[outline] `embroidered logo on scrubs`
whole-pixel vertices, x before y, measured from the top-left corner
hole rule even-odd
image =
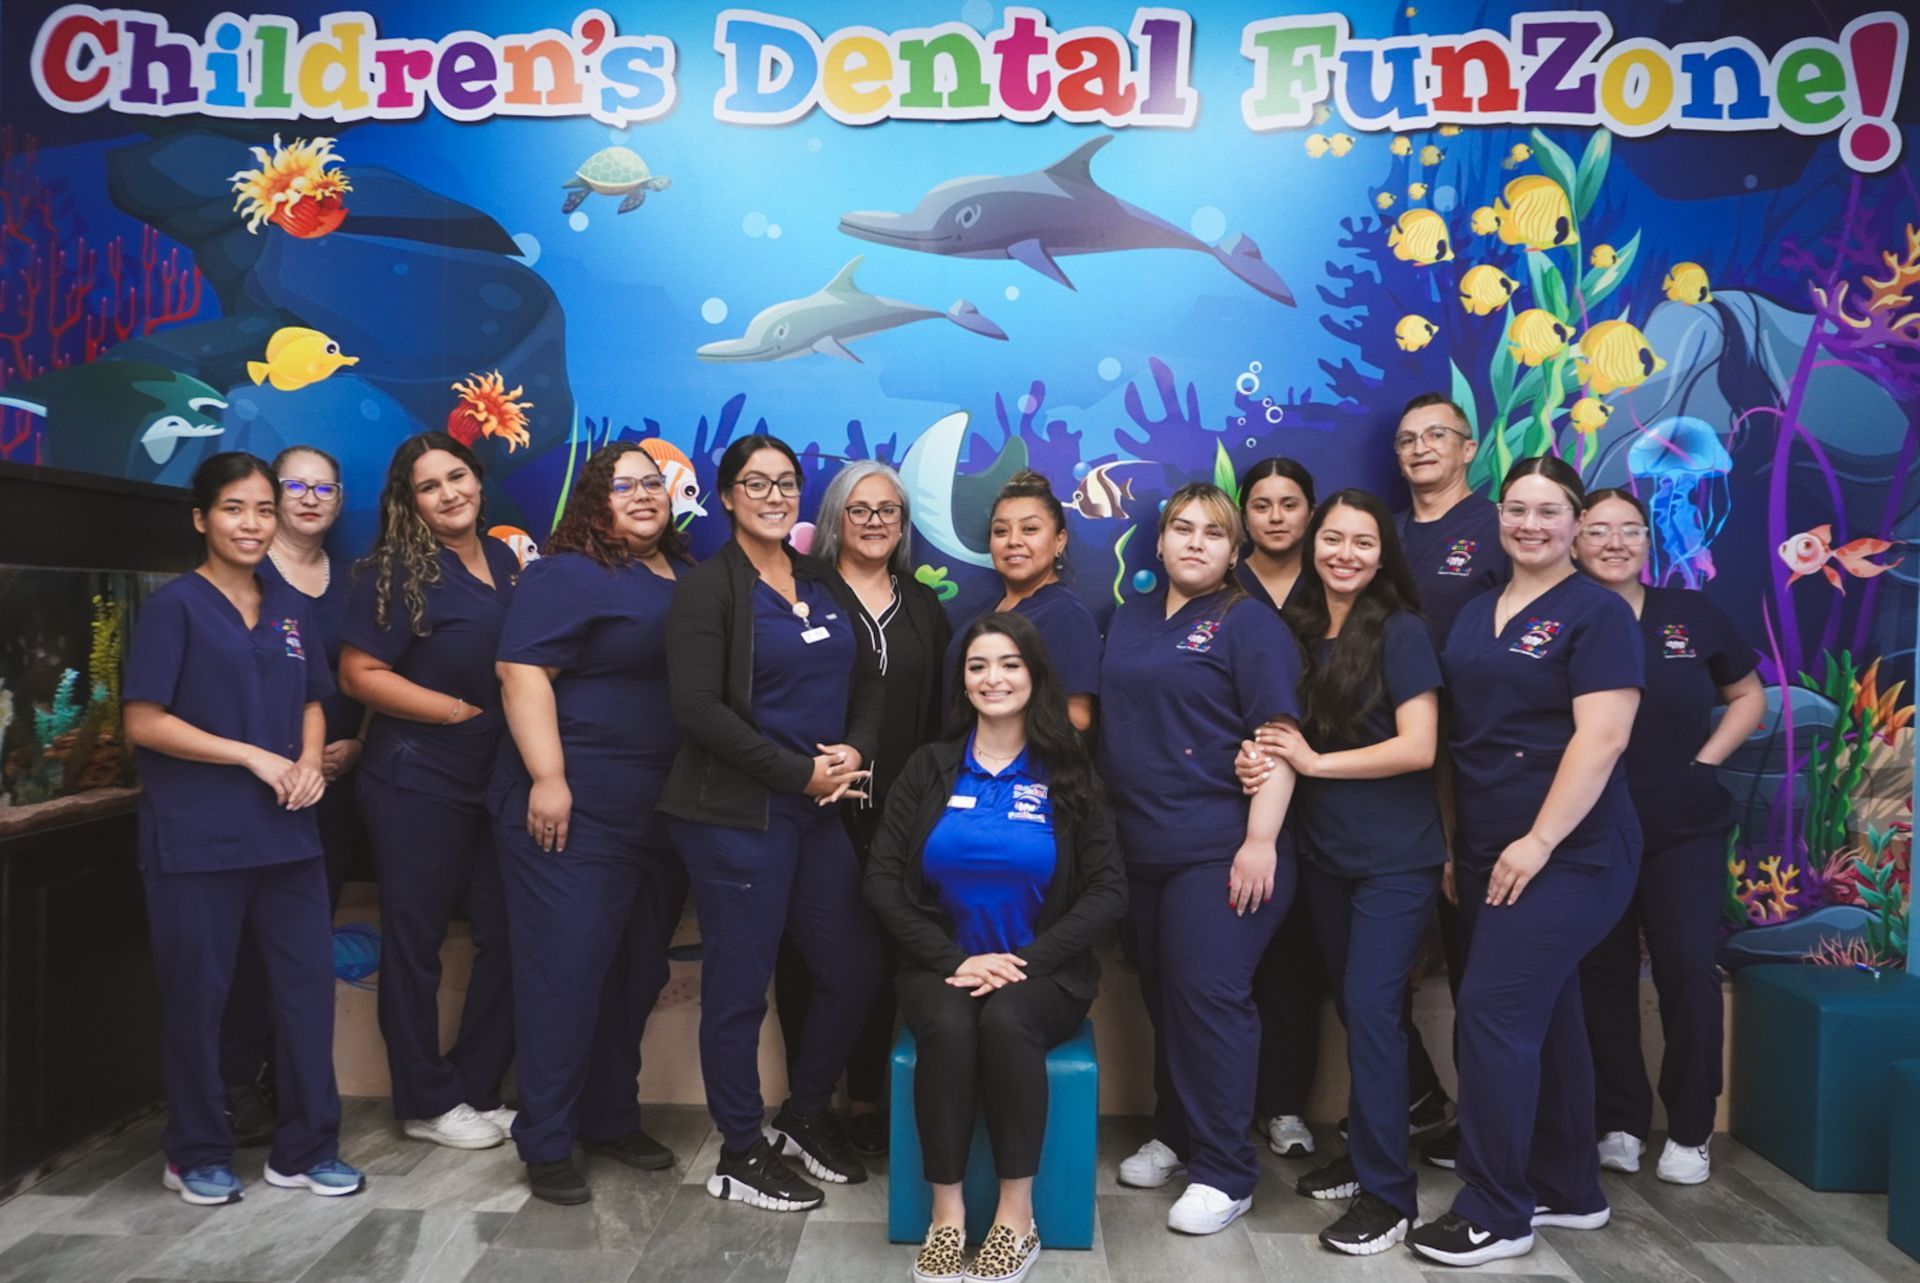
[[[306,658],[297,619],[288,617],[273,622],[272,629],[284,637],[285,655],[305,661]]]
[[[1669,624],[1662,627],[1662,654],[1664,659],[1684,659],[1697,657],[1684,624]]]
[[[1013,810],[1008,813],[1008,819],[1045,823],[1047,819],[1044,809],[1048,798],[1048,785],[1041,783],[1015,783],[1012,787]]]
[[[1525,630],[1509,649],[1513,653],[1521,654],[1531,658],[1540,658],[1562,627],[1561,622],[1530,617]]]
[[[1222,621],[1218,619],[1208,619],[1196,622],[1186,636],[1178,645],[1179,649],[1199,653],[1206,653],[1210,650]]]
[[[1447,550],[1437,573],[1442,575],[1456,577],[1468,577],[1472,574],[1471,565],[1473,555],[1477,549],[1477,540],[1463,537],[1454,540]]]

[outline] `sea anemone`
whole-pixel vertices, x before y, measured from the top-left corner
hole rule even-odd
[[[323,236],[339,228],[347,213],[342,197],[351,187],[344,172],[327,168],[342,163],[332,150],[334,138],[298,139],[290,146],[283,145],[276,133],[271,154],[263,147],[250,148],[260,168],[240,171],[230,177],[237,196],[234,208],[246,218],[249,231],[256,233],[261,222],[270,222],[303,239]]]
[[[475,374],[450,386],[460,395],[460,401],[449,414],[446,431],[457,440],[470,446],[483,436],[505,438],[510,452],[517,446],[530,445],[526,411],[533,403],[520,400],[522,387],[505,390],[503,377],[497,369],[485,375]]]

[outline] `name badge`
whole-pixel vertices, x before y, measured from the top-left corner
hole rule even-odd
[[[955,795],[950,796],[947,806],[951,809],[973,809],[977,803],[977,797],[970,795]]]
[[[823,626],[818,626],[805,630],[800,634],[802,642],[810,645],[826,639],[830,637],[830,630]]]

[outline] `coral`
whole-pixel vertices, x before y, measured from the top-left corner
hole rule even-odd
[[[1800,684],[1823,695],[1836,706],[1835,718],[1825,737],[1814,739],[1807,752],[1806,780],[1808,793],[1802,831],[1809,871],[1822,884],[1844,868],[1848,844],[1848,826],[1876,741],[1883,731],[1889,736],[1911,721],[1912,708],[1895,708],[1904,683],[1898,683],[1882,695],[1877,688],[1878,659],[1863,673],[1857,671],[1850,651],[1843,650],[1837,657],[1826,651],[1822,679],[1817,682],[1804,672],[1799,675]]]
[[[1884,383],[1913,390],[1920,385],[1920,306],[1915,306],[1913,290],[1920,282],[1920,229],[1909,223],[1905,229],[1906,244],[1904,254],[1889,250],[1880,253],[1887,274],[1884,279],[1863,273],[1859,281],[1862,290],[1850,300],[1855,282],[1841,279],[1830,288],[1815,281],[1808,286],[1817,307],[1817,318],[1833,328],[1825,344],[1844,359],[1859,362]]]
[[[1859,967],[1892,968],[1902,965],[1904,958],[1891,957],[1878,950],[1867,940],[1857,937],[1845,938],[1829,936],[1823,938],[1818,946],[1804,955],[1804,961],[1812,965],[1851,968]]]
[[[1774,855],[1759,861],[1760,878],[1746,877],[1747,862],[1743,859],[1730,860],[1729,872],[1736,885],[1735,895],[1745,907],[1747,920],[1755,925],[1783,922],[1797,911],[1796,897],[1804,890],[1797,884],[1800,871],[1797,867],[1783,867],[1782,856]]]
[[[1862,734],[1892,746],[1897,733],[1912,724],[1914,708],[1910,702],[1903,708],[1897,704],[1906,682],[1897,682],[1883,694],[1878,689],[1877,678],[1881,660],[1877,657],[1858,678],[1852,710],[1861,723]]]
[[[1011,419],[1004,395],[996,393],[994,399],[996,417],[1007,441],[1018,437],[1027,444],[1029,466],[1051,478],[1064,479],[1073,475],[1074,466],[1082,461],[1080,448],[1081,434],[1070,429],[1063,420],[1045,418],[1046,385],[1036,378],[1030,384],[1027,392],[1017,399],[1018,421]],[[976,451],[970,462],[970,470],[984,468],[999,451],[989,448],[989,458],[979,458],[979,449],[987,444],[977,434],[971,439]],[[1130,386],[1127,396],[1134,396]]]
[[[125,638],[125,607],[109,595],[97,594],[92,597],[93,617],[90,626],[91,641],[87,672],[92,691],[92,702],[108,709],[102,731],[116,734],[120,728],[121,663]]]
[[[74,699],[80,675],[77,670],[69,668],[63,671],[50,705],[34,711],[35,741],[46,753],[56,740],[75,729],[84,711],[84,706]]]

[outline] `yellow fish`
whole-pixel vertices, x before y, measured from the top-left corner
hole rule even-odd
[[[1509,349],[1514,359],[1523,366],[1536,367],[1558,355],[1573,336],[1573,330],[1546,311],[1537,307],[1523,310],[1515,316],[1508,329]]]
[[[1602,396],[1614,391],[1636,387],[1665,366],[1666,362],[1652,351],[1643,333],[1626,321],[1612,320],[1593,325],[1579,340],[1578,377],[1594,396]]]
[[[1502,162],[1503,168],[1511,170],[1531,159],[1533,152],[1527,144],[1514,144]]]
[[[1459,135],[1461,131],[1460,126],[1452,124],[1443,124],[1438,129],[1438,134],[1443,137],[1454,137]]]
[[[1444,153],[1437,145],[1429,144],[1421,149],[1418,160],[1423,167],[1430,167],[1438,165],[1444,158]]]
[[[1603,243],[1594,246],[1590,254],[1590,264],[1593,268],[1602,269],[1613,267],[1617,262],[1616,252],[1613,246]]]
[[[1313,124],[1317,126],[1326,124],[1331,118],[1331,110],[1323,104],[1315,107],[1312,118]]]
[[[1390,151],[1395,156],[1403,157],[1412,154],[1412,144],[1410,139],[1404,135],[1394,137],[1390,145]]]
[[[1570,422],[1575,429],[1590,436],[1604,426],[1612,411],[1612,406],[1591,396],[1578,399],[1570,409]]]
[[[1384,211],[1391,208],[1395,202],[1395,198],[1392,193],[1386,192],[1380,192],[1375,198],[1375,202],[1378,208]]]
[[[1707,276],[1702,266],[1696,262],[1686,261],[1674,265],[1663,280],[1662,288],[1669,300],[1689,304],[1707,303],[1712,300]]]
[[[1308,155],[1313,158],[1323,157],[1328,152],[1328,142],[1324,135],[1318,133],[1308,134],[1304,142],[1304,146]]]
[[[1577,241],[1570,204],[1565,191],[1552,179],[1542,175],[1530,175],[1512,180],[1491,207],[1499,220],[1497,232],[1504,243],[1538,251],[1563,246]]]
[[[1428,192],[1428,185],[1420,182],[1414,182],[1407,187],[1407,195],[1409,199],[1414,200],[1424,199]]]
[[[1344,133],[1336,133],[1328,140],[1330,153],[1336,157],[1342,157],[1348,154],[1354,145],[1354,138]]]
[[[356,365],[360,358],[343,355],[338,343],[325,334],[309,328],[289,326],[278,329],[270,336],[263,361],[248,361],[245,367],[255,386],[267,380],[278,390],[293,391],[323,380],[343,366]]]
[[[1495,232],[1499,225],[1499,219],[1490,206],[1476,207],[1471,216],[1470,229],[1474,235],[1486,235]]]
[[[1403,351],[1414,352],[1423,349],[1438,332],[1438,327],[1428,319],[1417,314],[1409,313],[1401,318],[1394,331],[1397,344]]]
[[[1518,283],[1497,268],[1483,264],[1468,269],[1460,281],[1459,292],[1463,309],[1474,315],[1485,316],[1503,307],[1510,299]]]
[[[1388,245],[1399,259],[1425,265],[1454,259],[1448,231],[1442,218],[1430,209],[1404,211],[1388,234]]]

